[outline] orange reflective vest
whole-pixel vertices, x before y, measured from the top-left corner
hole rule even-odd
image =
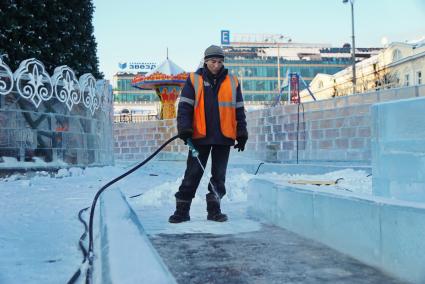
[[[220,125],[221,131],[224,136],[232,139],[236,139],[237,128],[236,113],[236,90],[238,85],[238,81],[236,77],[228,74],[221,84],[218,93],[218,101],[220,120]],[[195,91],[195,96],[193,120],[193,139],[197,139],[206,137],[206,127],[204,103],[204,81],[201,75],[194,73],[190,73],[190,79]]]

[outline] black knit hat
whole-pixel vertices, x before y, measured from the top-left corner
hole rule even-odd
[[[204,61],[206,61],[211,58],[219,58],[224,59],[224,52],[222,48],[218,46],[214,45],[211,45],[205,50],[204,55]]]

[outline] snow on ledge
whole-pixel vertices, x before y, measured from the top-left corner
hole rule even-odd
[[[141,224],[134,212],[119,189],[113,188],[103,192],[100,198],[100,226],[99,239],[94,240],[100,242],[100,251],[94,252],[99,261],[95,261],[102,267],[95,267],[95,283],[177,283],[155,250],[147,237]]]
[[[58,159],[58,160],[51,162],[45,162],[42,158],[38,157],[34,157],[32,161],[25,162],[23,161],[18,161],[15,157],[11,157],[4,156],[0,157],[0,169],[17,169],[38,168],[44,168],[65,167],[70,165],[68,164],[63,161]]]

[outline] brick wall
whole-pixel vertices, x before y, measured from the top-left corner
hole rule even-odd
[[[244,155],[250,157],[270,162],[289,163],[296,163],[298,157],[299,163],[318,162],[338,162],[347,163],[370,164],[371,158],[371,116],[370,107],[374,103],[421,96],[425,96],[425,85],[393,89],[343,97],[315,102],[310,102],[299,105],[283,105],[247,113],[248,130],[250,135]],[[119,160],[138,160],[146,157],[153,152],[163,143],[177,133],[174,120],[144,122],[140,124],[115,124],[114,128],[115,146],[115,158]],[[165,149],[161,155],[165,157],[172,155],[180,157],[184,156],[188,148],[179,141],[175,141]]]
[[[177,132],[175,120],[162,120],[158,121],[147,121],[140,123],[114,123],[114,151],[115,159],[120,160],[143,160],[155,151],[165,142],[177,134]],[[165,158],[174,156],[177,158],[182,157],[182,153],[186,153],[188,148],[178,139],[176,139],[163,149],[159,156],[160,157]]]
[[[292,163],[297,161],[305,163],[312,162],[344,162],[364,164],[370,164],[371,158],[371,117],[370,106],[375,103],[419,96],[425,96],[425,86],[418,86],[367,93],[314,102],[309,102],[299,106],[295,105],[280,106],[269,109],[249,113],[247,117],[248,121],[250,137],[247,146],[248,152],[255,158],[271,162]]]
[[[356,102],[351,98],[347,97],[330,100],[308,103],[301,105],[291,105],[281,106],[266,110],[260,111],[248,116],[249,133],[251,134],[247,147],[253,154],[255,158],[272,162],[296,162],[298,155],[298,160],[303,162],[318,161],[322,162],[339,161],[354,161],[364,163],[370,160],[370,103],[364,103],[364,98],[356,97]],[[377,101],[379,97],[375,94],[365,95],[369,100]]]

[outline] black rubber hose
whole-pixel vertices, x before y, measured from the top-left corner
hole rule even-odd
[[[174,140],[178,138],[178,134],[168,140],[163,144],[152,154],[142,162],[120,176],[116,178],[109,182],[100,189],[96,194],[94,198],[91,206],[89,224],[89,244],[88,255],[89,265],[86,276],[86,284],[91,278],[91,268],[93,260],[92,256],[93,250],[93,223],[95,208],[98,199],[101,193],[110,186],[116,182],[122,179],[135,171],[144,165],[160,152],[167,145]]]
[[[304,127],[303,132],[305,136],[305,123],[304,108],[303,102],[302,104],[299,99],[297,114],[297,130],[296,147],[296,163],[299,164],[299,138],[300,120],[300,106],[302,106],[302,110]],[[305,144],[305,137],[304,138],[303,140]]]
[[[257,168],[256,172],[253,174],[256,175],[257,174],[262,164],[263,166],[264,162],[260,162],[260,163]]]
[[[83,218],[82,217],[82,213],[88,209],[90,208],[88,207],[81,209],[78,214],[78,217],[80,221],[84,226],[84,232],[81,236],[79,241],[79,245],[80,249],[81,250],[83,255],[83,259],[82,264],[84,264],[87,260],[88,254],[87,250],[84,246],[84,243],[83,243],[87,235],[88,228],[87,224]],[[79,269],[78,269],[67,283],[70,284],[75,283],[75,282],[79,277],[81,274],[81,265]]]
[[[144,193],[140,193],[129,197],[130,198],[134,198],[142,195]]]
[[[79,268],[74,274],[71,278],[67,283],[67,284],[71,284],[76,282],[76,281],[79,277],[81,274],[81,268]]]
[[[88,227],[87,223],[85,221],[82,217],[82,213],[88,209],[90,208],[88,207],[81,209],[78,215],[80,222],[83,223],[85,231],[84,232],[80,238],[79,243],[80,248],[83,254],[84,260],[86,259],[88,254],[87,250],[84,246],[83,242],[85,239],[87,235]]]

